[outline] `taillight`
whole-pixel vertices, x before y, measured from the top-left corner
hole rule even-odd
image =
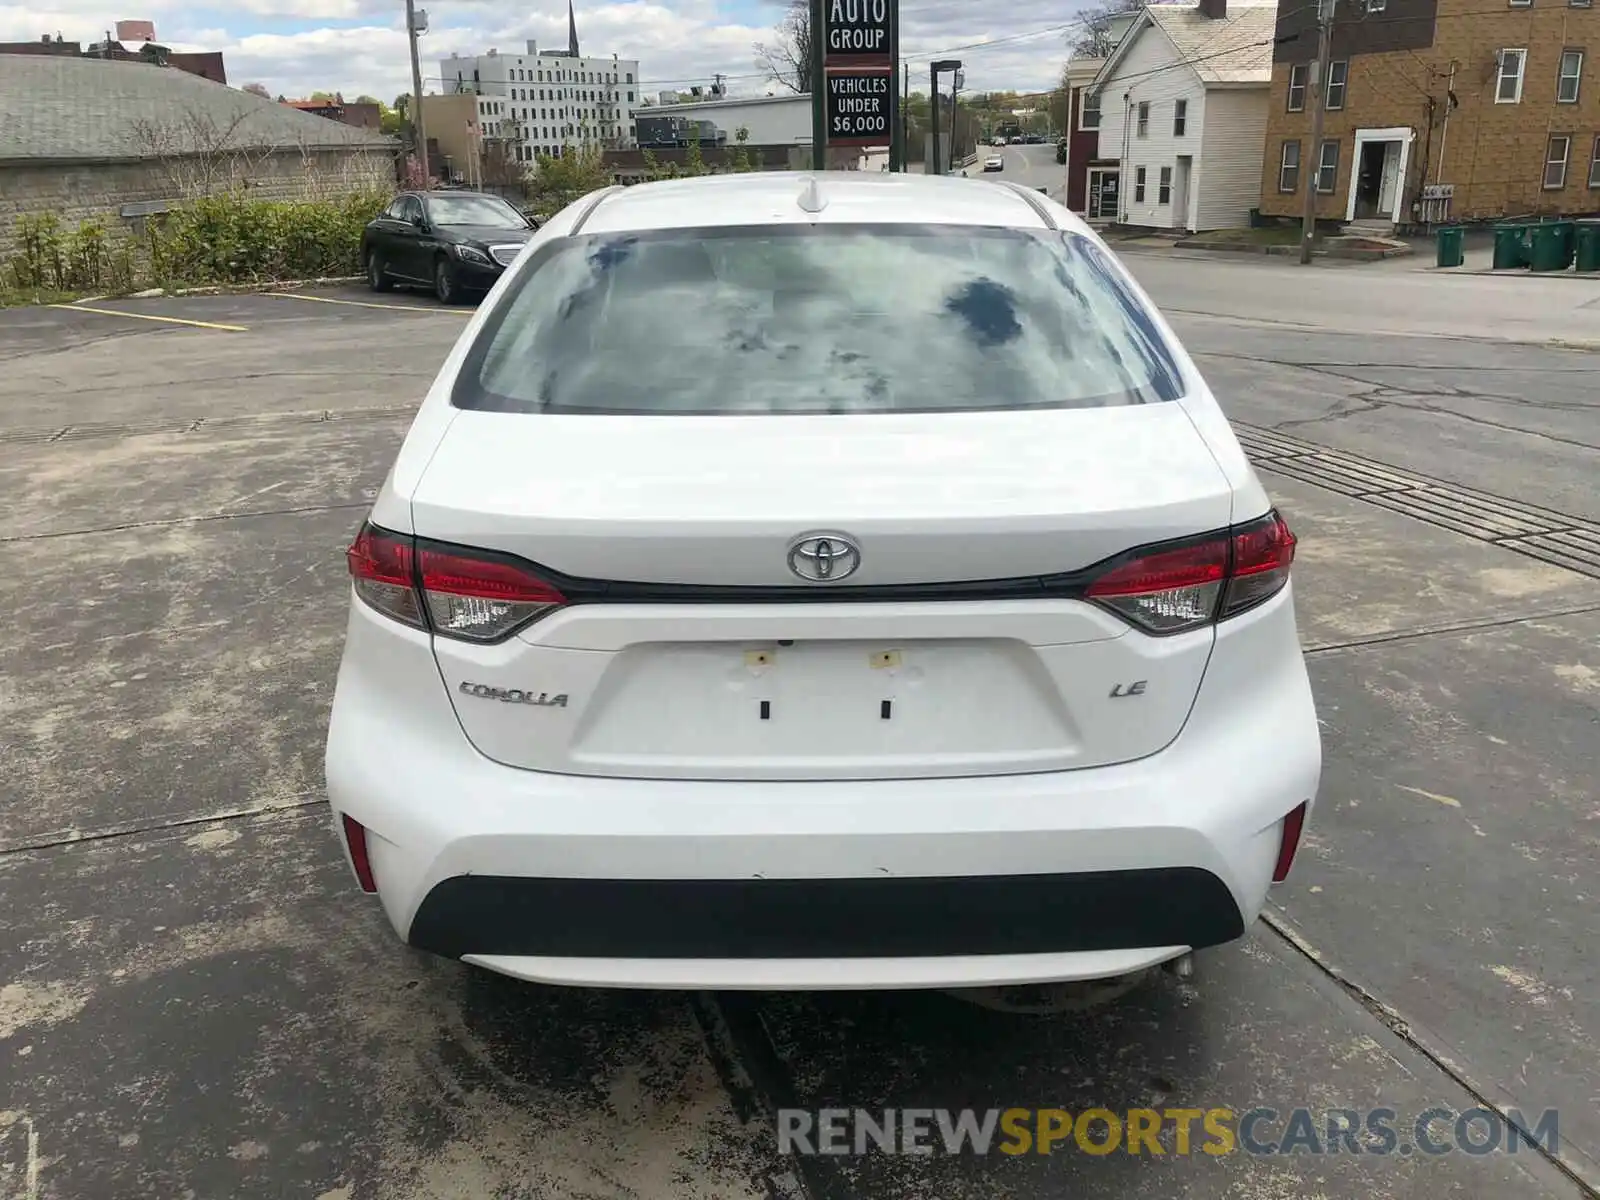
[[[522,567],[502,561],[424,547],[420,551],[420,582],[433,632],[440,635],[481,642],[494,642],[539,616],[566,603],[562,592]]]
[[[1181,633],[1244,612],[1276,594],[1287,582],[1297,540],[1276,511],[1259,520],[1202,540],[1137,555],[1110,568],[1090,582],[1085,595],[1153,634]]]
[[[495,642],[540,616],[566,603],[564,595],[553,585],[517,563],[455,547],[443,548],[384,531],[366,524],[346,554],[356,594],[377,611],[410,627],[430,629],[436,635],[477,642]]]
[[[1264,519],[1239,529],[1233,536],[1233,556],[1226,593],[1220,615],[1225,618],[1251,608],[1274,595],[1287,583],[1296,548],[1297,540],[1279,514],[1272,512]]]
[[[1205,624],[1213,619],[1227,570],[1229,548],[1226,536],[1214,540],[1149,554],[1121,564],[1096,579],[1088,588],[1087,595],[1153,633],[1171,633]]]
[[[347,552],[347,561],[356,594],[371,607],[394,620],[416,628],[425,627],[415,583],[414,556],[411,539],[396,536],[377,529],[369,524],[364,526]]]

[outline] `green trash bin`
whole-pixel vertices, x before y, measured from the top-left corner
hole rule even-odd
[[[1464,230],[1461,226],[1441,227],[1437,232],[1437,242],[1436,265],[1442,268],[1462,266],[1464,259]]]
[[[1571,265],[1573,248],[1571,239],[1572,223],[1564,221],[1545,221],[1531,227],[1532,242],[1529,266],[1533,272],[1548,272],[1565,270]]]
[[[1502,223],[1495,226],[1493,232],[1494,239],[1493,248],[1492,269],[1499,270],[1520,268],[1529,265],[1526,244],[1529,226],[1523,223]]]
[[[1575,270],[1580,271],[1600,271],[1600,220],[1589,219],[1575,222]]]

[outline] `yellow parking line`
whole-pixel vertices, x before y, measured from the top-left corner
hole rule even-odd
[[[136,313],[85,306],[80,304],[56,303],[47,306],[57,309],[128,318],[229,332],[247,332],[247,327],[187,319],[160,315]]]
[[[351,306],[392,311],[412,311],[424,313],[449,313],[455,315],[468,316],[472,315],[470,310],[405,304],[392,304],[358,301],[293,293],[273,292],[267,294],[300,300],[330,304]]]

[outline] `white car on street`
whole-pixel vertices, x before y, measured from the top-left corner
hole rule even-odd
[[[1003,170],[1004,162],[1000,155],[986,157],[983,168],[984,172],[998,172]]]
[[[348,555],[352,598],[325,754],[329,803],[353,874],[411,946],[527,980],[573,985],[691,988],[967,988],[1127,976],[1243,936],[1290,867],[1319,784],[1322,747],[1289,582],[1295,543],[1195,365],[1152,302],[1095,233],[1058,203],[1015,184],[843,172],[719,175],[608,189],[574,203],[542,227],[484,300],[440,370]]]

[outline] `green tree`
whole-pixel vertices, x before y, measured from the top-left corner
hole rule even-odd
[[[569,143],[564,145],[559,156],[539,155],[536,160],[536,171],[528,185],[529,205],[541,214],[554,214],[585,195],[611,184],[611,174],[604,161],[602,152],[597,145],[589,144],[576,147]]]

